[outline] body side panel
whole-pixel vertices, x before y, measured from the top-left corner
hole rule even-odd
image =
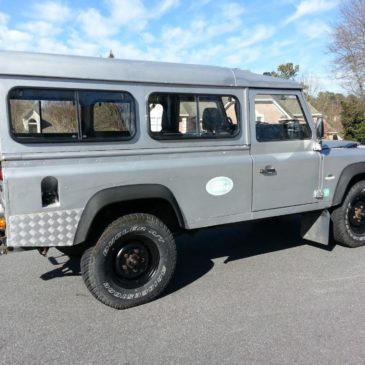
[[[36,219],[38,214],[47,213],[47,217],[52,218],[49,214],[53,212],[60,212],[77,211],[78,217],[91,198],[101,190],[122,186],[145,184],[156,184],[164,186],[171,191],[185,218],[187,228],[197,227],[201,221],[208,221],[217,217],[228,216],[245,213],[249,214],[251,209],[251,178],[252,161],[248,149],[238,151],[227,151],[182,153],[134,156],[120,156],[100,158],[66,159],[52,159],[40,161],[12,161],[6,162],[5,172],[6,176],[8,199],[6,213],[8,222],[12,225],[19,225],[26,219]],[[56,206],[42,207],[41,190],[41,180],[47,176],[53,176],[58,180],[59,202]],[[227,177],[233,181],[233,189],[225,195],[217,196],[208,193],[206,186],[211,179],[222,176]],[[10,235],[9,245],[17,245]],[[50,243],[44,241],[45,247]]]
[[[361,148],[332,148],[334,149],[323,150],[322,153],[324,155],[323,186],[323,190],[326,191],[326,195],[325,200],[329,200],[331,207],[340,204],[342,200],[347,187],[352,177],[358,174],[365,173],[365,149]]]

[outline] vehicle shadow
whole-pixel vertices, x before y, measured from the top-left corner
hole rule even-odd
[[[323,246],[309,242],[300,238],[300,215],[295,215],[250,222],[239,223],[197,230],[186,233],[176,238],[178,255],[176,268],[174,276],[163,296],[167,295],[179,290],[202,277],[214,267],[214,259],[224,257],[224,263],[228,264],[233,261],[267,253],[292,248],[306,244],[327,250],[332,250],[335,245]],[[48,257],[49,262],[54,265],[54,269],[41,275],[41,279],[50,280],[66,276],[77,276],[81,275],[80,266],[80,259],[72,257],[65,261],[65,254]]]
[[[224,263],[228,264],[233,261],[240,260],[250,257],[276,251],[288,249],[307,244],[317,248],[332,251],[335,246],[332,242],[327,246],[322,245],[310,242],[301,238],[300,233],[301,218],[300,215],[293,215],[251,222],[246,222],[204,229],[197,231],[192,234],[185,234],[177,238],[177,244],[178,252],[176,270],[173,278],[163,296],[167,295],[179,290],[200,278],[212,269],[214,265],[213,259],[225,257]]]
[[[57,278],[68,276],[77,276],[81,275],[80,262],[80,258],[74,257],[69,258],[65,255],[60,253],[60,255],[56,256],[52,256],[48,257],[48,261],[57,268],[45,273],[40,276],[41,279],[46,281]],[[69,259],[65,262],[60,263],[57,259],[62,258],[64,260],[65,256]]]

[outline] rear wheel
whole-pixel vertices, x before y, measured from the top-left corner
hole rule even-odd
[[[152,300],[158,296],[169,282],[174,272],[176,259],[176,249],[173,237],[168,228],[157,217],[147,214],[131,214],[120,218],[113,222],[104,232],[95,246],[86,250],[81,259],[81,272],[86,285],[95,298],[107,305],[117,309],[123,309],[139,305]]]
[[[358,247],[365,244],[365,181],[360,181],[352,186],[345,198],[343,204],[337,208],[332,213],[333,229],[334,239],[339,243],[348,247]]]

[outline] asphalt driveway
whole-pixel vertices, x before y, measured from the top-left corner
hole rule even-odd
[[[82,281],[79,262],[62,255],[55,249],[50,250],[47,260],[34,251],[16,252],[0,258],[0,364],[7,364],[263,364],[365,364],[365,248],[347,249],[340,246],[321,248],[303,242],[299,236],[299,222],[297,216],[245,224],[239,224],[201,231],[178,238],[179,257],[175,278],[164,296],[149,304],[123,311],[116,311],[97,302],[88,292]]]

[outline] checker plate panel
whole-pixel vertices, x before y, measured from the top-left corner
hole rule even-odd
[[[73,245],[74,238],[76,231],[83,209],[74,209],[70,210],[66,210],[52,211],[32,214],[11,216],[10,219],[8,239],[8,245],[11,246],[29,247],[36,246],[69,246]]]

